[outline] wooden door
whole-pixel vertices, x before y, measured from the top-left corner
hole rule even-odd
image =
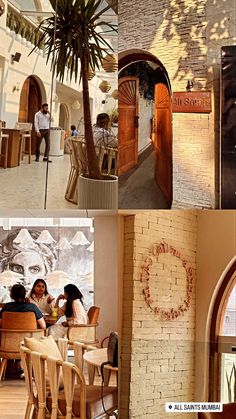
[[[20,98],[20,104],[18,121],[21,122],[28,122],[28,108],[29,90],[30,80],[31,79],[27,78],[24,83],[22,87]]]
[[[19,122],[30,122],[34,125],[34,116],[37,111],[41,108],[41,93],[39,85],[34,77],[28,77],[25,81],[22,87],[20,99],[19,118],[18,117]],[[36,137],[36,133],[33,128],[31,138],[31,153],[35,155]],[[28,150],[28,143],[26,143],[26,153]]]
[[[167,86],[162,83],[155,84],[154,118],[153,134],[154,152],[154,158],[155,164],[154,173],[155,179],[169,205],[172,203],[172,128],[171,105],[171,97]]]
[[[139,94],[139,81],[137,77],[127,76],[129,77],[124,77],[119,80],[119,112],[118,135],[118,173],[119,175],[123,174],[135,166],[138,161],[138,112],[139,100],[138,102]]]

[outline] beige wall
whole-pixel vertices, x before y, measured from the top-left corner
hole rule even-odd
[[[192,300],[189,310],[179,317],[173,320],[162,320],[150,310],[144,299],[143,292],[143,285],[140,281],[141,269],[154,244],[164,241],[179,250],[185,257],[195,271],[196,257],[196,235],[197,229],[195,212],[189,211],[153,211],[149,213],[142,213],[125,217],[124,244],[123,309],[123,322],[121,352],[121,385],[120,414],[123,419],[161,419],[166,417],[164,410],[164,404],[169,401],[194,401],[194,350],[195,328],[195,288],[193,288]],[[185,297],[186,287],[186,274],[179,259],[169,254],[165,254],[153,259],[153,265],[150,271],[150,287],[156,300],[160,299],[160,305],[172,307],[178,306]],[[175,414],[173,418],[187,418],[191,419],[191,415]]]
[[[94,218],[94,241],[95,245],[94,252],[94,290],[95,304],[101,308],[99,323],[99,326],[97,330],[97,337],[100,340],[109,335],[111,331],[118,331],[118,216],[99,216]]]
[[[216,295],[227,269],[235,258],[236,250],[236,228],[235,223],[236,215],[236,211],[198,211],[198,229],[197,252],[197,277],[196,300],[196,390],[195,397],[197,401],[207,401],[208,397],[208,381],[209,359],[208,357],[210,325],[211,315]]]

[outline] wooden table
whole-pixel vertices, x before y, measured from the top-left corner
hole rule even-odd
[[[20,162],[20,151],[21,145],[20,130],[15,129],[3,128],[2,129],[3,134],[9,134],[8,147],[7,167],[10,168],[14,167],[19,166]],[[3,158],[1,161],[1,166],[3,166]],[[3,148],[3,152],[4,154],[4,150]]]
[[[101,349],[97,349],[86,352],[85,353],[83,357],[84,361],[86,361],[88,366],[88,370],[89,384],[93,385],[94,381],[96,368],[100,368],[103,363],[108,361],[107,360],[107,348],[103,348]],[[105,365],[104,368],[104,385],[107,386],[109,385],[110,377],[112,371],[116,372],[116,378],[117,384],[118,386],[118,367],[113,367],[110,365]]]

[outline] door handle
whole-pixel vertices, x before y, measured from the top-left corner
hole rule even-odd
[[[139,126],[139,116],[135,116],[135,122],[134,120],[135,124],[135,128],[138,128]]]

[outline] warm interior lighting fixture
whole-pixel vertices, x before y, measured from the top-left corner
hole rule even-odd
[[[53,238],[48,230],[43,230],[40,234],[38,238],[34,241],[37,243],[48,244],[52,244],[56,242],[54,238]]]
[[[57,246],[55,247],[59,250],[70,250],[72,247],[69,242],[65,237],[61,237],[59,241]]]
[[[90,252],[94,252],[94,242],[92,242],[92,244],[86,249]]]
[[[82,231],[78,231],[74,236],[70,242],[70,244],[75,246],[79,245],[84,246],[90,244],[90,243],[87,239]]]
[[[33,239],[30,234],[26,228],[22,228],[24,229],[21,229],[16,237],[13,241],[15,243],[21,247],[26,248],[30,248],[35,247],[35,244]]]
[[[21,57],[21,53],[17,52],[16,53],[11,55],[11,64],[13,64],[15,62],[19,62]]]

